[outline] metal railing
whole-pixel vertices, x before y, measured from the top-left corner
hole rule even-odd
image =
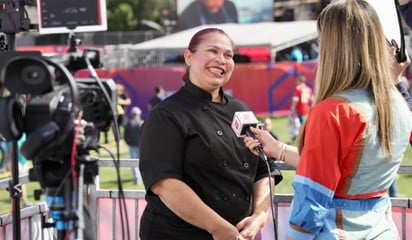
[[[90,203],[89,210],[92,217],[96,221],[97,239],[121,239],[122,235],[118,212],[119,206],[119,191],[111,189],[100,189],[98,177],[95,185],[91,185],[89,195]],[[42,225],[45,218],[48,218],[48,207],[46,203],[42,203],[29,207],[21,209],[22,240],[41,239],[56,239],[54,229],[44,229]],[[141,190],[125,190],[123,195],[125,198],[128,217],[128,225],[131,239],[138,240],[139,224],[139,220],[142,212],[145,206],[145,191]],[[412,236],[407,236],[412,234],[412,199],[408,198],[392,198],[392,205],[399,223],[397,226],[402,240],[412,240]],[[275,214],[280,240],[283,233],[282,227],[285,223],[285,214],[293,197],[291,194],[275,194],[274,200]],[[0,216],[0,239],[12,239],[12,214],[8,213]],[[129,168],[138,166],[138,160],[124,159],[120,161],[119,166]],[[412,165],[402,165],[397,173],[401,174],[412,174]],[[103,159],[98,162],[100,167],[115,167],[115,163],[111,160]],[[0,189],[7,189],[10,179],[4,179],[0,181]],[[286,164],[279,164],[281,170],[294,170],[294,168]],[[28,183],[28,175],[20,176],[21,183]],[[269,218],[266,231],[273,231],[273,227],[270,222]],[[265,240],[275,239],[268,237],[267,232]]]

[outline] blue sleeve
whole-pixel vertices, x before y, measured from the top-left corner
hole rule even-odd
[[[408,91],[402,82],[400,82],[396,84],[396,86],[399,92],[401,93],[408,105],[410,110],[412,111],[412,98],[409,93]],[[412,20],[411,18],[411,22],[412,24]]]
[[[313,239],[320,231],[323,228],[330,204],[335,192],[318,183],[310,179],[303,176],[297,175],[294,180],[292,185],[293,185],[295,192],[293,201],[291,205],[291,210],[289,220],[289,226],[287,230],[287,234],[294,239]],[[290,225],[294,225],[310,233],[305,233],[297,231],[291,228]]]
[[[300,232],[295,230],[288,225],[287,227],[286,234],[286,235],[292,239],[301,240],[310,240],[314,239],[315,235],[313,234]]]

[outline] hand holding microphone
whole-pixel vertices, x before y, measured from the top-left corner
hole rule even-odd
[[[235,133],[237,137],[243,137],[245,144],[250,150],[252,152],[260,157],[267,165],[269,171],[272,171],[272,173],[275,178],[275,185],[282,181],[283,177],[278,168],[272,164],[274,162],[268,160],[267,156],[264,152],[263,147],[267,146],[267,149],[273,149],[273,146],[277,146],[280,142],[276,141],[268,131],[259,129],[257,127],[259,123],[252,111],[241,111],[239,112],[235,112],[232,123],[232,128]],[[267,144],[263,144],[263,146],[260,141],[264,141],[262,142]],[[271,170],[269,170],[271,168],[270,165],[274,168]],[[256,134],[258,134],[259,138],[258,140]],[[244,137],[245,134],[248,137]],[[271,155],[267,155],[271,157]],[[269,153],[269,151],[266,152]]]
[[[232,124],[232,128],[237,136],[240,137],[244,134],[250,138],[244,137],[244,141],[247,148],[248,148],[257,155],[259,155],[262,159],[266,160],[268,156],[280,160],[279,156],[282,150],[281,149],[287,145],[281,142],[276,140],[268,131],[260,129],[257,127],[259,123],[252,111],[243,111],[241,112],[236,112],[233,119]],[[287,146],[289,152],[293,155],[291,161],[289,161],[292,166],[296,166],[299,160],[299,155],[296,147]]]
[[[252,111],[238,111],[240,112],[235,112],[232,123],[232,128],[236,135],[236,136],[241,137],[244,135],[248,136],[254,139],[256,139],[256,135],[254,134],[250,128],[251,127],[256,127],[259,123]],[[266,154],[264,152],[262,146],[259,144],[253,148],[258,154],[261,159],[265,161],[267,160]]]

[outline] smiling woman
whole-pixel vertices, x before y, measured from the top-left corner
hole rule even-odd
[[[232,74],[234,68],[233,51],[234,46],[232,40],[223,34],[207,34],[215,30],[211,29],[202,31],[203,36],[199,34],[199,39],[195,38],[189,44],[188,50],[185,50],[184,55],[185,62],[188,67],[188,75],[186,75],[190,80],[194,84],[209,92],[212,96],[212,101],[216,102],[220,102],[221,100],[219,92],[221,86],[228,82]]]
[[[237,137],[232,130],[231,123],[236,111],[250,111],[249,107],[243,102],[224,93],[222,86],[230,80],[235,65],[233,58],[233,42],[225,32],[216,28],[206,28],[194,34],[184,55],[187,71],[184,77],[184,86],[174,94],[163,100],[150,114],[143,124],[141,131],[140,158],[140,169],[145,187],[147,204],[141,219],[140,236],[142,240],[172,239],[187,240],[191,239],[206,240],[218,239],[233,240],[254,239],[266,222],[270,203],[271,177],[281,174],[274,165],[270,165],[270,173],[267,165],[247,149],[242,139]],[[152,147],[161,145],[161,150]]]

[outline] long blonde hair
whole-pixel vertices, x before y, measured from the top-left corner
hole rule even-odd
[[[389,90],[394,87],[389,60],[389,50],[380,20],[375,10],[365,0],[337,0],[331,2],[320,14],[317,21],[318,35],[320,42],[318,64],[315,86],[315,97],[314,104],[326,99],[337,93],[351,89],[366,89],[370,91],[374,102],[375,114],[373,120],[378,124],[378,136],[380,140],[381,147],[386,155],[390,158],[390,148],[392,117],[390,95]],[[305,126],[303,126],[298,141],[299,150],[303,148],[304,140]]]

